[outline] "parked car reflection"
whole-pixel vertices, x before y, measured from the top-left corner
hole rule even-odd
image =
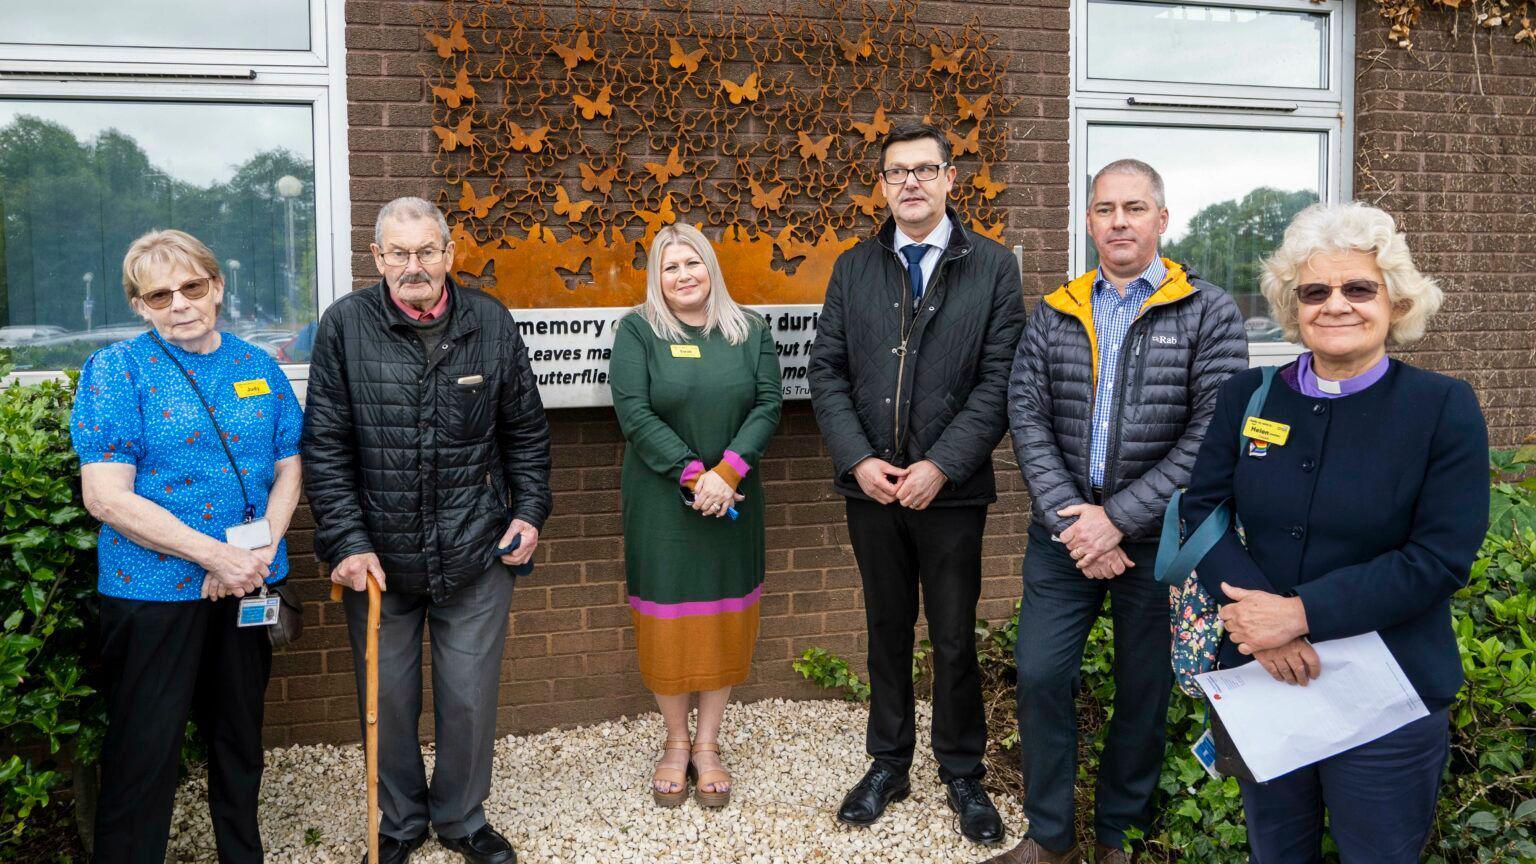
[[[93,352],[112,343],[135,337],[146,329],[142,322],[94,328],[88,331],[69,331],[55,325],[14,325],[0,328],[0,349],[9,349],[11,366],[18,371],[41,371],[80,367]],[[274,326],[272,322],[253,321],[233,327],[235,335],[261,349],[282,363],[308,363],[315,324],[309,323],[301,328]]]

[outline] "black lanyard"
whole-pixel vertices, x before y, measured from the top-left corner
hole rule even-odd
[[[248,522],[255,518],[255,509],[248,495],[240,469],[217,422],[212,408],[188,371],[171,352],[155,331],[151,330],[152,338],[165,354],[182,373],[185,379],[202,404],[214,428],[217,437],[232,467],[245,504],[244,520]]]

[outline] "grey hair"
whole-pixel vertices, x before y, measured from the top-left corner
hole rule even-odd
[[[1094,175],[1090,184],[1090,202],[1096,191],[1097,183],[1100,178],[1108,174],[1128,174],[1144,177],[1151,184],[1154,201],[1159,209],[1166,209],[1165,185],[1162,177],[1151,165],[1138,159],[1126,158],[1113,161],[1103,167]]]
[[[451,234],[444,215],[434,204],[419,197],[407,196],[394,199],[384,205],[378,212],[375,223],[374,236],[374,244],[382,246],[383,225],[388,221],[393,220],[409,221],[426,220],[436,221],[444,246],[451,242]]]
[[[1443,305],[1443,292],[1435,280],[1422,274],[1413,263],[1405,237],[1397,229],[1391,214],[1360,202],[1332,204],[1314,204],[1299,212],[1286,229],[1281,245],[1263,263],[1260,287],[1288,341],[1299,340],[1299,311],[1295,291],[1301,270],[1315,255],[1356,251],[1372,254],[1382,272],[1394,316],[1387,337],[1400,346],[1423,336],[1428,321]]]
[[[652,242],[648,257],[646,278],[647,288],[645,302],[636,308],[651,327],[657,338],[672,342],[682,342],[688,339],[680,321],[668,306],[661,285],[661,262],[666,249],[675,244],[683,244],[693,249],[700,257],[710,278],[710,294],[706,302],[706,318],[703,335],[718,330],[731,345],[743,344],[751,333],[753,315],[747,312],[731,298],[712,245],[699,229],[685,223],[677,223],[661,228]]]

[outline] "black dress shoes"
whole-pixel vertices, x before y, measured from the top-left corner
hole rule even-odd
[[[486,825],[467,837],[449,839],[439,836],[439,843],[448,850],[459,852],[468,864],[516,864],[516,855],[507,839],[489,825]]]
[[[405,864],[409,861],[410,855],[425,842],[428,836],[428,831],[424,830],[415,837],[405,841],[382,835],[379,838],[379,864]],[[366,852],[363,859],[364,864],[370,864]]]
[[[862,827],[871,825],[881,817],[889,803],[904,800],[911,793],[908,778],[905,774],[897,774],[876,762],[864,776],[845,796],[836,817],[838,821],[849,825]]]
[[[974,843],[989,845],[1001,842],[1004,838],[1004,828],[998,812],[992,803],[979,780],[970,778],[958,778],[946,783],[946,798],[948,805],[959,817],[961,832],[965,838]]]

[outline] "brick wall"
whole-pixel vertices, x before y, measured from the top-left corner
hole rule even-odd
[[[1358,91],[1358,194],[1401,215],[1423,268],[1444,279],[1450,302],[1410,359],[1472,380],[1485,404],[1496,443],[1507,444],[1536,429],[1536,288],[1530,287],[1536,216],[1536,51],[1479,36],[1480,60],[1474,64],[1466,43],[1420,29],[1412,54],[1386,48],[1369,4],[1361,3]],[[536,573],[517,588],[502,678],[500,724],[503,731],[528,731],[651,710],[653,702],[639,681],[624,598],[618,488],[622,441],[608,409],[553,410],[556,513],[545,528]],[[786,403],[783,423],[761,467],[768,509],[768,573],[753,677],[736,692],[740,699],[823,696],[789,668],[790,659],[808,647],[823,646],[863,663],[863,606],[839,500],[829,489],[830,466],[806,401]],[[1024,289],[1030,305],[1059,281],[1068,264],[1068,14],[1065,2],[923,3],[918,25],[954,24],[975,13],[1012,64],[1005,90],[1021,98],[1010,122],[1010,161],[992,175],[1013,185],[999,200],[1008,212],[1007,244],[1024,246]],[[415,12],[440,10],[439,4],[352,1],[347,4],[353,249],[366,251],[376,208],[397,194],[435,195],[429,99],[419,69],[432,59]],[[338,607],[324,602],[325,582],[303,578],[310,625],[302,649],[277,656],[269,696],[267,735],[271,745],[358,738],[351,654]],[[992,510],[985,544],[982,618],[1006,617],[1018,593],[1017,570],[1028,520],[1028,502],[1005,441],[998,453],[999,502]],[[309,515],[301,511],[292,539],[297,574],[314,573]],[[375,271],[362,253],[353,259],[359,286]],[[430,707],[422,735],[431,736]]]
[[[500,724],[503,731],[529,731],[655,709],[639,679],[624,589],[619,512],[621,437],[609,409],[551,410],[556,508],[542,535],[535,574],[517,587],[502,677]],[[791,669],[790,660],[808,647],[821,646],[862,662],[864,624],[859,582],[846,535],[842,501],[830,490],[831,467],[806,401],[786,402],[783,421],[761,467],[767,501],[768,572],[753,676],[735,692],[740,699],[825,696]],[[998,199],[1008,210],[1007,242],[1024,246],[1025,288],[1033,298],[1057,284],[1067,265],[1067,74],[1067,13],[1061,3],[922,3],[918,26],[960,23],[974,11],[1014,70],[1004,89],[1021,98],[1010,118],[1010,162],[993,168],[994,178],[1014,185]],[[430,174],[436,141],[429,131],[431,98],[419,69],[434,60],[416,13],[441,11],[438,4],[358,2],[347,3],[348,72],[354,265],[358,286],[369,284],[375,269],[366,252],[377,207],[397,195],[435,196],[441,183]],[[318,577],[304,581],[310,626],[302,649],[277,656],[268,699],[267,736],[270,744],[357,739],[358,735],[351,655],[339,606],[323,602],[326,586]],[[1016,569],[1027,525],[1027,502],[1006,444],[999,454],[1000,503],[993,511],[985,547],[982,616],[997,619],[1010,613],[1017,591]],[[313,555],[306,512],[294,541],[297,555]],[[311,556],[296,561],[300,574],[316,570]],[[424,719],[423,736],[431,736],[430,715]],[[548,7],[556,20],[570,12]]]
[[[1459,37],[1438,28],[1450,20],[1444,13],[1428,14],[1413,34],[1412,52],[1390,47],[1372,3],[1359,3],[1356,112],[1357,134],[1356,195],[1397,215],[1421,269],[1441,279],[1448,300],[1424,340],[1399,356],[1418,364],[1467,379],[1480,395],[1494,445],[1509,446],[1536,431],[1536,182],[1536,49],[1512,41],[1509,29],[1477,32],[1469,15],[1461,14]]]

